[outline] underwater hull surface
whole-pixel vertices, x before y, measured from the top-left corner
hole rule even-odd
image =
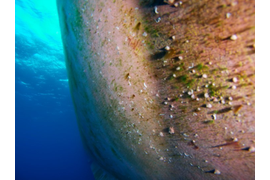
[[[71,1],[57,0],[58,10],[71,92],[77,116],[78,125],[85,145],[95,162],[93,169],[96,179],[254,179],[255,173],[255,97],[255,24],[254,19],[255,13],[255,1],[239,1],[235,3],[223,1],[183,1],[175,5],[161,1],[138,1],[134,0],[120,1],[87,1],[83,0]]]

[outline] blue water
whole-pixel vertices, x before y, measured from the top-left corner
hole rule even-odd
[[[15,108],[15,175],[17,180],[79,180],[94,179],[90,169],[91,161],[83,147],[76,121],[76,118],[69,89],[58,19],[56,4],[55,0],[16,0],[15,3]]]

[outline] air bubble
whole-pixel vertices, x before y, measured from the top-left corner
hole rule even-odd
[[[233,34],[235,35],[233,35],[229,38],[234,41],[237,40],[238,36],[237,38],[237,35]]]
[[[237,77],[235,77],[231,80],[235,83],[239,81],[238,80]]]
[[[218,175],[222,173],[217,169],[215,169],[214,171],[215,172],[213,173]]]
[[[226,18],[230,18],[231,17],[231,13],[226,13]]]
[[[206,104],[207,109],[208,108],[212,108],[212,106],[209,102],[208,104]]]

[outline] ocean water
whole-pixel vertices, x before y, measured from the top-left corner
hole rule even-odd
[[[76,118],[69,89],[62,44],[56,4],[55,0],[16,0],[15,3],[15,179],[20,180],[89,180],[94,179],[91,170],[91,161],[83,146],[77,125]]]

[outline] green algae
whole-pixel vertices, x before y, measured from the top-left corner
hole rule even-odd
[[[150,25],[148,25],[148,24],[145,20],[144,24],[144,28],[145,32],[146,32],[152,36],[152,37],[157,38],[155,37],[160,37],[159,32],[159,31],[152,26]]]
[[[208,70],[209,69],[208,66],[204,65],[201,63],[196,66],[197,70],[201,71],[204,70]]]
[[[213,124],[214,122],[214,120],[206,120],[202,122],[205,124]]]
[[[182,83],[185,83],[186,85],[188,78],[188,76],[186,75],[181,75],[183,76],[179,76],[177,79]]]

